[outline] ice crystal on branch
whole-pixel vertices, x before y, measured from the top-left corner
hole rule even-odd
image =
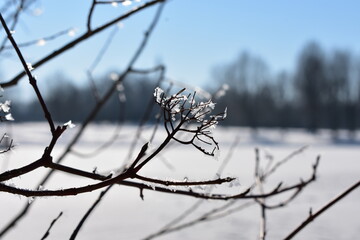
[[[75,36],[78,30],[75,28],[73,28],[68,31],[68,36],[73,37]]]
[[[218,144],[212,135],[212,129],[214,129],[218,123],[226,117],[226,110],[222,113],[213,115],[212,112],[216,105],[210,100],[203,102],[196,102],[196,92],[187,94],[182,94],[185,92],[185,88],[181,90],[177,93],[167,97],[165,93],[161,88],[157,87],[154,92],[155,101],[159,104],[163,112],[164,124],[167,133],[172,136],[173,139],[183,144],[191,144],[199,150],[207,155],[215,156],[215,151],[219,150]],[[177,133],[182,132],[182,135]]]
[[[2,111],[6,113],[9,112],[10,108],[11,101],[7,100],[6,99],[5,103],[0,103],[0,111]]]
[[[64,126],[68,128],[74,128],[76,125],[72,123],[72,120],[69,120],[69,121],[63,124],[63,126]]]
[[[34,70],[34,68],[31,63],[26,63],[28,70],[30,71]]]
[[[39,39],[36,44],[38,45],[36,46],[42,46],[46,45],[46,40],[44,39]]]
[[[7,100],[3,103],[0,103],[0,114],[1,112],[6,113],[3,117],[3,115],[0,115],[0,121],[6,120],[7,121],[13,121],[14,119],[11,113],[10,112],[9,114],[10,110],[11,101]]]
[[[126,1],[122,2],[123,7],[124,6],[128,6],[132,4],[133,3],[129,0],[124,0]]]
[[[11,113],[5,115],[5,119],[8,121],[14,121],[14,119]]]

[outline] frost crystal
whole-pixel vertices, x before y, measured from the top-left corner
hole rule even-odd
[[[34,69],[31,63],[26,63],[28,70],[30,71],[34,70]]]
[[[5,119],[9,121],[14,121],[14,118],[13,118],[11,113],[10,113],[6,115],[5,114]]]
[[[77,29],[73,28],[68,31],[68,36],[72,37],[76,35]]]
[[[224,120],[227,116],[227,107],[226,107],[223,114],[223,118]]]
[[[68,128],[74,128],[76,125],[71,122],[73,121],[70,120],[62,125],[66,126]]]
[[[29,205],[30,204],[34,201],[34,197],[29,197],[28,200]]]
[[[164,92],[160,87],[157,87],[156,89],[155,87],[154,96],[156,99],[156,101],[159,105],[161,102],[161,100],[163,96]]]
[[[46,44],[46,40],[42,39],[39,39],[37,42],[37,46],[44,46]]]
[[[117,73],[113,72],[109,74],[109,78],[113,81],[117,81],[119,77],[119,75]]]
[[[216,108],[215,107],[215,103],[214,103],[210,100],[209,99],[208,107],[212,109]]]
[[[0,110],[7,113],[8,111],[9,113],[11,101],[7,100],[6,99],[5,103],[0,103]]]
[[[164,113],[165,128],[169,134],[171,126],[172,131],[177,128],[186,135],[185,140],[183,137],[179,138],[176,136],[172,137],[177,141],[184,144],[190,144],[207,155],[214,156],[218,149],[219,149],[218,144],[213,137],[211,130],[215,128],[219,121],[223,120],[226,116],[226,112],[214,115],[210,115],[216,105],[210,100],[202,102],[196,102],[196,93],[184,95],[181,93],[185,92],[185,89],[180,90],[179,92],[168,97],[166,97],[164,92],[161,88],[157,87],[154,92],[155,99],[162,109]],[[182,128],[181,126],[187,126],[186,128]],[[178,127],[174,126],[178,123]],[[188,135],[193,135],[192,137]]]
[[[133,3],[129,0],[124,0],[126,1],[122,2],[123,7],[124,6],[128,6],[132,4]]]

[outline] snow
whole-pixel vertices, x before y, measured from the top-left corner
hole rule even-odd
[[[291,129],[286,132],[270,129],[260,129],[255,136],[250,129],[233,127],[219,127],[214,130],[214,137],[220,143],[221,154],[218,161],[201,153],[191,146],[185,146],[174,143],[140,172],[142,175],[161,179],[196,180],[213,179],[238,133],[240,141],[221,177],[237,177],[236,184],[230,188],[228,184],[214,188],[213,192],[222,192],[235,193],[244,189],[252,183],[255,161],[255,147],[260,148],[260,156],[265,164],[272,158],[277,161],[305,145],[310,145],[303,153],[297,155],[275,173],[265,186],[266,191],[273,189],[280,180],[288,185],[297,182],[300,178],[307,179],[311,174],[311,167],[317,156],[321,154],[321,159],[317,181],[304,190],[300,196],[286,208],[268,211],[268,239],[282,239],[308,216],[309,209],[317,210],[349,186],[359,180],[360,166],[360,156],[359,139],[347,140],[346,133],[341,133],[335,142],[331,137],[331,133],[324,130],[315,136],[304,131]],[[155,192],[144,189],[144,202],[140,197],[140,190],[123,186],[116,186],[110,190],[82,228],[77,239],[142,239],[158,230],[199,200],[189,197]],[[68,239],[82,217],[101,192],[101,190],[72,197],[51,197],[30,199],[0,192],[0,227],[4,226],[11,217],[16,215],[23,206],[33,201],[30,213],[16,226],[16,230],[8,233],[3,239],[40,239],[46,231],[52,220],[63,210],[64,214],[51,229],[49,239]],[[184,230],[162,236],[157,239],[210,239],[257,239],[260,220],[260,210],[257,205],[220,219],[200,224]],[[296,239],[356,239],[360,233],[359,208],[360,192],[358,188],[339,203],[326,212],[301,232]],[[49,127],[46,123],[16,123],[8,126],[4,123],[1,129],[13,139],[16,146],[14,151],[7,155],[0,155],[0,164],[1,170],[23,166],[39,158],[50,140]],[[104,173],[119,168],[126,159],[136,131],[136,126],[127,125],[120,128],[118,139],[104,151],[91,158],[83,158],[73,155],[66,157],[63,164],[89,171],[97,167],[97,172]],[[91,125],[74,149],[78,152],[85,153],[92,152],[97,146],[111,138],[118,127],[107,123]],[[42,189],[57,189],[90,184],[94,181],[57,172]],[[6,182],[15,186],[34,189],[47,169],[39,169],[34,172]],[[67,129],[54,150],[54,160],[58,157],[80,127]],[[189,220],[211,209],[229,203],[220,201],[204,201],[199,208],[190,215]],[[151,136],[152,130],[151,126],[146,126],[142,139],[137,146],[133,156]],[[153,148],[159,145],[166,135],[162,129],[152,143]],[[234,207],[244,203],[240,200]],[[172,166],[170,169],[163,161]]]

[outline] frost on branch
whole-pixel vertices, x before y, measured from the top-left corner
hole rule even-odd
[[[12,116],[11,112],[10,114],[10,109],[11,101],[7,100],[3,103],[0,102],[0,120],[1,122],[6,121],[13,121],[14,119]],[[13,147],[12,140],[10,140],[8,135],[5,132],[0,138],[0,154],[10,151]],[[2,90],[1,86],[0,88],[0,92]]]
[[[2,121],[6,120],[7,121],[13,121],[14,119],[11,114],[10,112],[9,114],[10,109],[11,101],[7,100],[3,103],[0,103],[0,119]],[[5,115],[2,115],[1,113],[5,113]]]
[[[30,71],[34,70],[34,68],[31,63],[26,63],[28,70]]]
[[[226,116],[226,108],[223,113],[217,114],[211,114],[215,107],[215,103],[210,100],[202,102],[196,102],[196,92],[187,94],[182,94],[185,92],[185,88],[175,94],[170,96],[166,96],[164,91],[161,88],[157,87],[154,92],[155,101],[161,107],[164,120],[165,129],[170,137],[171,135],[173,139],[183,144],[191,144],[206,155],[214,156],[219,147],[212,134],[212,130],[215,128],[219,121],[224,120]]]
[[[0,103],[0,110],[6,113],[8,113],[10,109],[10,104],[12,103],[8,100],[7,99],[4,103]]]
[[[63,126],[67,127],[68,128],[74,128],[76,125],[72,123],[72,122],[70,119],[69,121],[63,124]]]

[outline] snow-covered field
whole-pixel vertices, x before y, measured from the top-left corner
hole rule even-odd
[[[302,222],[308,215],[310,207],[314,212],[360,178],[360,141],[347,141],[345,132],[335,143],[328,132],[324,131],[315,136],[300,130],[292,130],[285,132],[261,129],[255,137],[248,128],[215,128],[215,137],[220,144],[221,152],[220,157],[216,160],[206,156],[191,146],[185,146],[174,143],[156,159],[142,170],[142,175],[159,178],[183,180],[185,176],[191,180],[201,180],[213,178],[237,135],[240,140],[222,176],[238,177],[241,186],[230,187],[229,184],[214,189],[214,192],[224,192],[233,193],[241,191],[252,183],[254,171],[255,147],[259,147],[263,162],[269,161],[265,156],[272,156],[277,162],[304,145],[310,145],[304,152],[296,156],[274,174],[265,186],[265,190],[272,190],[280,180],[288,185],[309,177],[317,155],[321,155],[321,159],[317,181],[309,186],[289,206],[268,212],[268,239],[281,239]],[[139,196],[139,190],[122,186],[115,186],[106,196],[80,231],[77,239],[142,239],[158,230],[199,200],[189,197],[148,191],[144,191],[144,202]],[[89,207],[97,199],[100,190],[73,197],[53,197],[36,199],[29,213],[4,239],[40,239],[46,231],[51,221],[63,210],[63,215],[54,226],[48,239],[68,239],[75,227]],[[159,237],[159,239],[258,239],[260,216],[260,208],[255,205],[246,209],[216,220],[198,224],[180,231]],[[358,189],[317,219],[298,235],[295,239],[357,239],[360,234],[360,190]],[[50,139],[48,126],[44,123],[25,123],[2,127],[2,132],[7,132],[14,140],[17,146],[10,155],[0,155],[0,164],[1,170],[19,167],[39,158]],[[92,171],[96,165],[98,172],[107,172],[120,166],[128,154],[128,150],[136,131],[136,126],[121,127],[117,140],[107,149],[92,158],[80,158],[70,154],[62,164]],[[94,152],[97,146],[111,138],[117,126],[106,124],[90,125],[75,150],[82,153]],[[30,199],[0,192],[0,227],[4,226]],[[89,184],[93,181],[56,172],[44,188],[56,189]],[[36,172],[25,175],[9,182],[19,187],[34,188],[46,171],[39,168]],[[221,201],[203,201],[200,207],[186,219],[191,220],[208,210],[229,203]],[[54,152],[54,158],[59,155],[77,130],[78,127],[65,132]],[[159,144],[166,133],[161,129],[152,146]],[[146,141],[151,132],[150,128],[144,132],[142,144]],[[238,201],[234,206],[241,205],[243,201]]]

